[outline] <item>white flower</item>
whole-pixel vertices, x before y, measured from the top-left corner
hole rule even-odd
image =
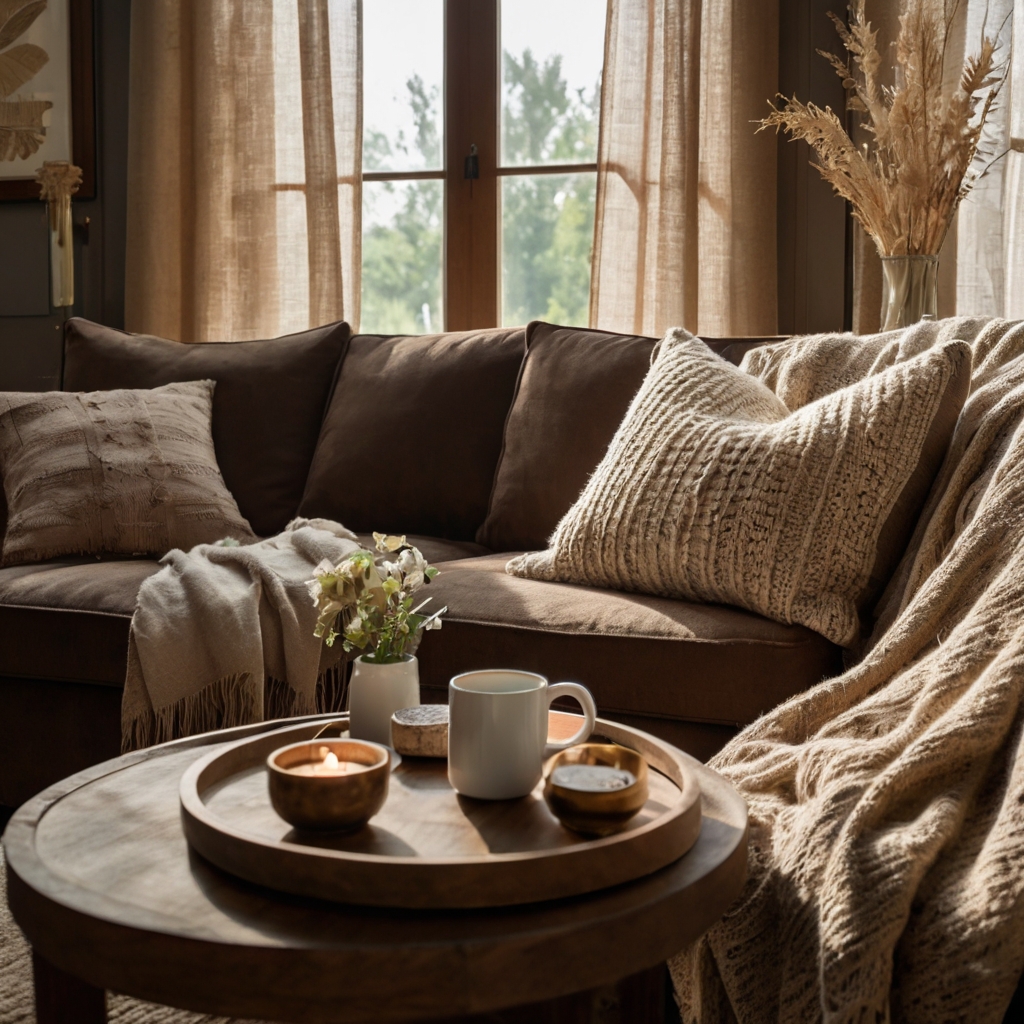
[[[408,547],[399,553],[399,564],[406,573],[417,571],[424,572],[429,565],[420,551],[414,547]]]
[[[425,577],[423,571],[415,570],[407,574],[404,581],[403,588],[406,593],[411,593],[417,590],[425,582]]]

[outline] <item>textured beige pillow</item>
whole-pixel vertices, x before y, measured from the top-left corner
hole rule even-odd
[[[2,565],[37,561],[68,554],[158,554],[228,537],[247,543],[256,539],[225,485],[216,460],[211,432],[213,380],[171,384],[150,390],[121,390],[84,393],[0,393],[0,468],[8,509],[8,523],[3,542]]]
[[[760,381],[719,358],[698,340],[677,329],[662,341],[657,358],[604,458],[577,501],[558,526],[547,551],[519,556],[507,563],[510,574],[742,606],[783,622],[804,624],[839,644],[850,645],[860,633],[859,610],[874,596],[894,556],[909,535],[946,446],[967,391],[972,353],[963,341],[946,344],[792,412]]]

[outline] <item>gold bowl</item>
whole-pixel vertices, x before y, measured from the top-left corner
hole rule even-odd
[[[269,796],[275,811],[297,829],[321,832],[351,831],[363,825],[381,809],[387,797],[391,766],[389,749],[376,743],[344,739],[317,739],[281,747],[270,754],[267,760]]]
[[[614,744],[587,743],[571,747],[553,756],[545,766],[544,798],[551,811],[568,829],[590,835],[605,836],[621,830],[644,805],[648,797],[648,766],[646,760],[636,751]]]

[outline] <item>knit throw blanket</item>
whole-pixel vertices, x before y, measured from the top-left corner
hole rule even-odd
[[[1024,359],[1024,323],[957,318],[866,338],[831,336],[801,339],[747,357],[745,368],[764,379],[791,409],[948,338],[966,339],[975,353],[972,390],[907,552],[877,610],[878,625],[854,667],[783,704],[742,732],[710,763],[744,795],[750,810],[749,876],[740,899],[704,939],[670,962],[685,1021],[714,1022],[973,1022],[1000,1022],[1024,966]]]
[[[125,752],[187,735],[274,718],[337,710],[342,706],[347,658],[339,643],[330,649],[313,637],[317,614],[306,585],[316,565],[325,558],[334,563],[360,547],[352,532],[332,521],[296,519],[278,536],[246,546],[199,545],[188,552],[173,550],[162,559],[163,569],[142,584],[130,629],[127,674],[122,706],[122,746]]]

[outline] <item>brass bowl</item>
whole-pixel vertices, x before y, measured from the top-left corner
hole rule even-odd
[[[390,772],[390,752],[386,747],[369,741],[317,739],[293,744],[275,750],[267,759],[269,796],[275,811],[297,829],[320,832],[338,832],[355,830],[363,825],[381,809],[387,797]],[[333,752],[340,762],[354,763],[358,766],[340,774],[301,774],[294,769],[311,770],[311,765],[322,763],[328,751]]]
[[[571,747],[553,756],[545,766],[544,798],[551,812],[569,829],[588,835],[605,836],[620,831],[645,804],[648,797],[648,766],[646,760],[636,751],[614,744],[587,743]],[[604,789],[586,785],[589,780],[572,780],[564,777],[555,781],[556,770],[570,766],[600,766],[630,773],[634,778],[633,783],[617,788]]]

